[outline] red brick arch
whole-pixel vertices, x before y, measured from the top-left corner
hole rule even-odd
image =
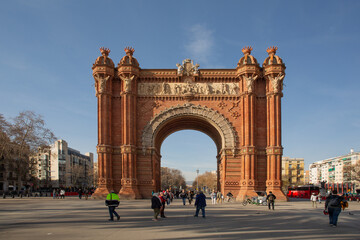
[[[275,55],[277,48],[273,46],[267,50],[269,54],[261,68],[254,57],[250,55],[252,48],[246,46],[243,50],[244,55],[239,61],[236,69],[201,69],[189,59],[185,59],[181,64],[177,64],[177,69],[141,69],[137,59],[133,57],[134,49],[130,48],[125,49],[126,54],[116,67],[108,56],[110,50],[102,48],[102,53],[93,66],[96,94],[98,101],[98,159],[99,185],[94,196],[102,197],[112,188],[124,197],[135,198],[146,198],[151,196],[151,192],[160,190],[161,145],[165,138],[174,132],[186,129],[198,130],[210,136],[216,144],[218,155],[217,159],[218,189],[224,193],[231,191],[238,199],[257,194],[253,190],[272,190],[279,199],[286,199],[281,190],[281,158],[282,154],[281,137],[281,98],[285,66],[280,58]]]

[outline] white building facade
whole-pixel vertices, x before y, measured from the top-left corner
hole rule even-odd
[[[89,153],[81,154],[78,150],[68,147],[68,143],[64,140],[57,140],[48,150],[40,149],[37,158],[37,168],[36,172],[37,177],[40,181],[40,187],[93,187],[94,170],[93,153],[87,152]]]
[[[360,152],[355,152],[351,149],[350,153],[345,155],[331,158],[320,161],[310,164],[309,171],[309,184],[320,185],[322,181],[327,184],[332,186],[341,184],[342,187],[345,184],[354,184],[358,186],[359,183],[351,179],[343,168],[349,165],[355,165],[360,159]]]
[[[52,187],[92,187],[93,179],[92,181],[94,170],[93,153],[87,152],[89,153],[82,154],[77,150],[70,148],[65,140],[57,140],[54,144],[51,149],[51,161],[50,172]]]

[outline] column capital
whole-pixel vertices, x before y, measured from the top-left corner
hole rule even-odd
[[[283,153],[283,147],[281,146],[270,146],[266,148],[266,153],[269,155],[282,155]]]

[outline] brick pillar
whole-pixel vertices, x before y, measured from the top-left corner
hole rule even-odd
[[[242,200],[246,196],[257,196],[255,191],[257,184],[257,168],[256,141],[256,100],[257,86],[256,81],[259,76],[260,68],[255,58],[251,55],[252,47],[246,47],[242,49],[244,56],[238,61],[237,74],[240,80],[240,88],[243,92],[242,99],[242,112],[243,130],[241,131],[240,154],[241,167],[240,190],[237,198]]]
[[[275,55],[277,47],[272,47],[267,49],[269,56],[264,62],[263,67],[264,72],[263,73],[266,78],[267,115],[267,146],[266,150],[267,154],[267,177],[266,184],[267,192],[272,191],[276,196],[278,200],[288,200],[281,188],[282,184],[281,179],[281,170],[282,166],[281,162],[283,149],[281,139],[281,99],[283,95],[282,91],[285,66],[282,62],[281,58]]]
[[[136,59],[132,56],[134,52],[134,48],[125,48],[126,55],[121,60],[118,66],[118,75],[121,80],[121,94],[122,96],[121,103],[122,133],[122,145],[120,145],[122,157],[122,174],[120,195],[125,198],[141,198],[138,187],[137,170],[137,156],[136,133],[137,120],[136,116],[137,108],[136,110],[137,98],[137,79],[139,75],[139,65]]]
[[[98,143],[97,147],[98,159],[98,187],[94,193],[94,197],[104,198],[113,187],[112,170],[112,154],[111,131],[111,116],[112,94],[112,82],[114,75],[114,65],[112,61],[108,56],[111,50],[104,48],[100,48],[102,56],[97,58],[93,67],[93,75],[95,79],[95,84],[96,96],[98,100]]]

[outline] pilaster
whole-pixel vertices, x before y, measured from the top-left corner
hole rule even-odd
[[[98,176],[99,178],[98,183],[98,187],[94,194],[94,197],[102,198],[107,195],[109,191],[113,189],[112,168],[111,125],[111,112],[112,98],[111,94],[112,90],[112,81],[114,77],[114,65],[111,59],[108,57],[110,50],[106,48],[100,48],[102,56],[97,58],[93,66],[93,74],[95,81],[95,86],[96,96],[98,100],[98,143],[97,147],[98,159],[98,170],[99,168]]]
[[[118,75],[121,80],[121,87],[122,103],[121,114],[123,122],[122,127],[122,143],[121,147],[122,157],[122,174],[120,194],[123,198],[141,198],[138,188],[137,169],[136,170],[137,162],[136,130],[137,123],[136,113],[137,111],[136,107],[137,95],[137,79],[139,75],[139,65],[136,59],[132,56],[134,52],[133,48],[128,47],[124,49],[127,55],[123,57],[118,65]]]
[[[282,184],[281,179],[281,162],[282,154],[281,131],[281,98],[283,95],[282,91],[285,66],[282,62],[281,58],[275,55],[277,47],[272,47],[267,49],[269,56],[264,62],[263,67],[265,79],[267,80],[266,85],[267,107],[267,149],[266,147],[267,155],[267,178],[266,182],[267,192],[272,191],[279,200],[287,200],[287,198],[281,189]]]

